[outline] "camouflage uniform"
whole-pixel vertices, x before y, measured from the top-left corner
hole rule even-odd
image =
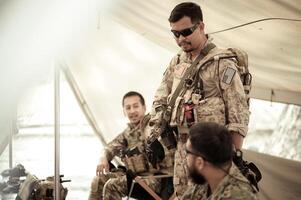
[[[212,194],[208,194],[209,185],[207,183],[203,185],[195,185],[187,190],[181,198],[183,200],[190,200],[194,199],[203,200],[224,200],[228,199],[235,200],[255,200],[259,199],[255,188],[253,188],[245,177],[241,173],[237,167],[232,162],[232,167],[231,167],[228,175],[221,181],[216,189]]]
[[[119,200],[128,194],[127,180],[124,172],[115,172],[94,177],[91,185],[91,189],[89,197],[89,200],[102,200],[100,199],[109,200]],[[116,156],[120,156],[120,152],[125,149],[133,147],[138,145],[139,143],[142,144],[145,137],[144,135],[144,131],[151,116],[146,115],[140,124],[136,126],[129,124],[127,128],[112,141],[109,143],[105,149],[105,154],[108,161],[112,160]],[[146,182],[155,192],[160,192],[160,181],[157,179],[147,179]],[[164,162],[161,163],[162,171],[166,169],[167,157]],[[166,152],[167,155],[170,152]]]
[[[234,59],[223,59],[218,62],[216,61],[206,64],[200,71],[198,75],[203,82],[204,97],[194,105],[194,116],[195,122],[215,122],[226,126],[231,131],[237,132],[243,136],[246,136],[249,117],[249,112],[244,90],[237,68],[237,61]],[[188,135],[189,129],[184,116],[184,103],[191,102],[195,87],[192,87],[184,92],[176,99],[174,107],[172,111],[170,125],[178,127],[179,135],[177,146],[177,150],[175,154],[174,184],[178,197],[184,192],[188,184],[187,172],[186,155],[184,148]],[[155,94],[155,98],[151,113],[152,117],[151,120],[152,124],[160,124],[165,110],[187,68],[191,66],[192,62],[188,53],[181,51],[171,60],[170,64],[165,72],[161,83]],[[198,67],[214,54],[221,51],[217,47],[210,50],[208,54],[199,62]],[[153,128],[152,134],[159,138],[161,131],[158,126]],[[234,71],[234,77],[228,77],[225,75],[228,69]],[[208,39],[206,46],[212,41]]]

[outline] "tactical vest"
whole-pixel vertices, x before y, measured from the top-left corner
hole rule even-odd
[[[197,103],[201,99],[206,98],[204,93],[203,82],[199,75],[203,67],[213,62],[217,62],[217,70],[219,73],[219,65],[221,60],[226,59],[235,59],[236,63],[237,70],[239,74],[244,90],[245,96],[246,101],[249,107],[250,93],[252,80],[252,76],[249,71],[248,64],[248,57],[247,53],[242,50],[237,48],[221,49],[215,48],[206,56],[205,60],[202,60],[202,64],[198,67],[197,73],[193,75],[193,78],[191,78],[191,82],[194,88],[193,89],[194,93],[198,93],[201,95],[192,95],[191,99],[194,103],[194,97],[201,98],[196,100]],[[221,99],[225,102],[223,95],[223,90],[221,86],[221,81],[218,75],[219,81],[219,86],[218,91],[219,89]],[[229,116],[228,109],[229,108],[225,107],[225,113],[226,111],[225,119],[227,125],[229,122]],[[229,76],[234,76],[235,72],[230,72]],[[194,123],[193,121],[190,125]]]
[[[249,106],[249,96],[251,88],[252,77],[249,71],[248,64],[248,58],[247,54],[243,51],[239,49],[235,48],[221,49],[217,48],[212,42],[206,46],[209,51],[207,49],[207,54],[199,61],[197,65],[193,66],[189,71],[186,71],[171,98],[170,104],[172,105],[170,110],[172,110],[171,121],[172,126],[185,121],[188,127],[195,123],[196,113],[194,107],[196,105],[202,100],[206,98],[205,94],[203,81],[200,76],[201,71],[209,65],[215,63],[219,73],[220,62],[224,59],[231,60],[235,60],[237,69],[237,71],[239,74],[244,90],[246,101]],[[218,74],[218,79],[219,84],[217,88],[220,94],[221,100],[225,102],[223,98],[223,90],[221,86],[221,82],[220,77]],[[235,70],[224,71],[228,73],[228,77],[233,77],[225,80],[227,81],[230,80],[229,83],[230,84],[236,72]],[[225,107],[226,116],[226,124],[229,122],[228,117],[228,109],[229,108]],[[183,102],[184,96],[186,100]],[[185,93],[188,92],[188,97]],[[189,96],[190,100],[187,99]],[[224,75],[223,79],[226,77]]]
[[[141,133],[140,134],[138,141],[135,141],[135,143],[127,141],[127,149],[122,150],[120,157],[121,157],[127,169],[139,174],[139,173],[143,173],[148,171],[149,169],[149,165],[145,152],[144,142],[145,138],[144,134],[144,130],[147,125],[150,118],[150,115],[145,115],[143,119],[138,126],[139,127],[134,127],[131,131],[135,132],[135,136],[139,131]]]

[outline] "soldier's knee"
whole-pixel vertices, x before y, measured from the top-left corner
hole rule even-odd
[[[105,184],[103,190],[103,197],[112,196],[116,196],[114,199],[121,199],[121,196],[125,196],[127,192],[126,181],[125,183],[119,178],[110,178]],[[118,198],[117,197],[118,196]]]
[[[93,192],[97,192],[99,189],[99,182],[100,178],[97,176],[95,176],[92,181],[91,184],[91,191]]]
[[[111,180],[113,179],[109,179],[105,184],[102,192],[103,199],[110,199],[110,196],[115,192],[116,192],[114,188],[115,186],[114,181]]]
[[[108,176],[107,178],[104,174],[103,176],[95,176],[92,181],[91,186],[91,191],[95,192],[100,191],[101,191],[105,183],[107,182],[108,178]]]
[[[91,183],[91,187],[90,189],[89,198],[87,199],[92,200],[100,200],[102,199],[101,195],[102,195],[101,191],[99,191],[99,177],[95,176],[97,177],[94,177]]]
[[[105,175],[101,175],[99,176],[95,176],[92,181],[91,184],[91,188],[89,196],[89,200],[101,200],[102,198],[103,189],[105,184],[109,178]]]
[[[111,180],[113,179],[110,179],[104,184],[103,193],[109,192],[107,191],[112,191],[112,189],[113,185]]]

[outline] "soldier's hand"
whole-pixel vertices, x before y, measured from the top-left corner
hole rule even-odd
[[[97,164],[96,175],[98,176],[109,172],[109,163],[107,159],[105,158],[101,158],[98,165]]]
[[[146,144],[146,150],[145,148],[146,154],[147,155],[149,162],[154,166],[152,167],[156,168],[158,163],[162,161],[164,159],[165,155],[164,149],[162,145],[158,140],[159,139],[155,139],[155,140],[151,142]]]
[[[244,138],[242,138],[244,137],[237,132],[231,131],[230,132],[232,135],[232,142],[234,145],[236,150],[237,149],[242,149],[243,141]]]

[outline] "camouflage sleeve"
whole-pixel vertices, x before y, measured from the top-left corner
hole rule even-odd
[[[171,61],[168,67],[164,73],[163,78],[157,90],[156,90],[152,108],[151,111],[151,115],[150,124],[152,128],[151,129],[151,133],[147,134],[150,135],[157,137],[161,134],[160,125],[162,121],[165,110],[168,102],[168,98],[170,94],[172,89],[173,79],[173,75],[174,67],[177,62],[178,56],[175,56]]]
[[[229,200],[257,200],[258,198],[258,193],[255,187],[252,185],[250,183],[243,175],[239,169],[238,169],[234,163],[232,163],[232,165],[230,169],[228,178],[225,179],[227,180],[223,182],[224,186],[221,190],[220,189],[218,195],[220,198],[218,199]]]
[[[156,89],[153,105],[153,109],[155,106],[155,108],[161,105],[166,105],[167,103],[168,96],[170,95],[172,87],[173,79],[173,75],[174,67],[177,62],[178,56],[175,56],[171,61],[165,72],[164,72],[162,80],[157,90]]]
[[[126,148],[127,146],[127,141],[124,135],[124,134],[126,130],[120,134],[114,139],[110,142],[108,144],[105,148],[105,155],[108,161],[111,161],[114,157],[115,156],[119,155],[120,151]]]
[[[247,190],[240,187],[235,187],[233,186],[231,190],[223,193],[220,198],[222,200],[257,200],[259,199],[258,194],[259,193],[255,193],[250,190]]]
[[[187,190],[185,192],[181,197],[180,199],[183,200],[205,199],[203,198],[206,197],[207,185],[208,184],[202,185],[194,184],[190,186],[189,186]]]
[[[240,77],[239,73],[237,70],[236,64],[234,60],[227,60],[225,59],[220,61],[218,72],[219,80],[219,86],[221,89],[224,102],[225,102],[227,119],[228,120],[227,124],[227,128],[231,131],[236,132],[243,136],[246,136],[248,127],[249,119],[249,113],[250,115],[249,109],[245,95],[243,86]]]

